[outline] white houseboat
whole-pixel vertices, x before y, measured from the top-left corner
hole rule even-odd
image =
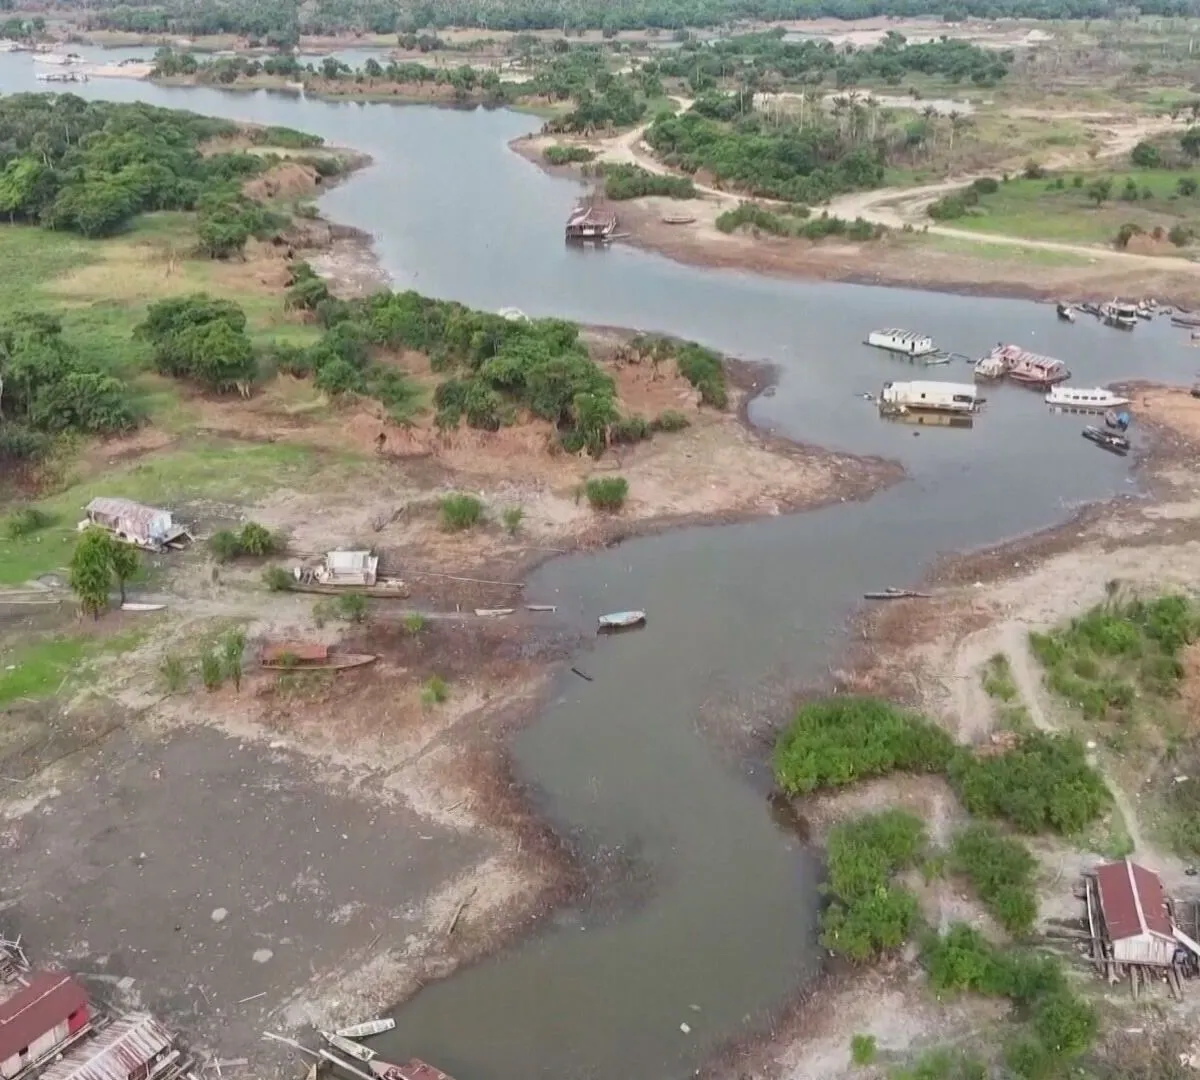
[[[1103,388],[1083,388],[1063,386],[1055,386],[1050,389],[1044,398],[1048,405],[1065,408],[1104,412],[1110,409],[1126,406],[1131,403],[1131,399],[1123,397]]]
[[[867,345],[912,357],[926,356],[938,351],[930,336],[901,329],[891,328],[871,331],[868,336]]]
[[[884,383],[879,400],[881,411],[921,410],[954,413],[975,413],[981,402],[974,384],[967,384],[933,381],[889,382]]]
[[[1138,304],[1125,302],[1115,298],[1110,302],[1101,306],[1101,315],[1107,325],[1122,329],[1133,329],[1138,323]]]

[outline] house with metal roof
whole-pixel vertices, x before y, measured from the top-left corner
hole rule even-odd
[[[125,542],[158,551],[170,545],[191,539],[187,529],[174,521],[170,511],[148,506],[122,498],[98,497],[91,500],[85,509],[86,518],[79,523],[80,529],[95,525],[106,529]]]
[[[40,1080],[173,1080],[189,1066],[190,1060],[178,1047],[174,1036],[148,1013],[132,1013],[114,1021],[93,1039],[79,1045],[43,1073]]]
[[[67,973],[42,971],[31,973],[20,982],[5,987],[6,994],[0,1002],[0,1080],[18,1080],[83,1038],[91,1030],[92,1020],[88,998],[82,987]]]

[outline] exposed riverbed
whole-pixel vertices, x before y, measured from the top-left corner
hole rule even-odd
[[[635,1080],[682,1078],[728,1038],[748,1034],[819,968],[821,953],[814,942],[818,862],[796,836],[776,825],[758,787],[723,749],[757,717],[783,715],[788,690],[822,679],[863,590],[915,581],[936,555],[1049,525],[1083,502],[1133,490],[1126,465],[1080,439],[1081,418],[1049,414],[1037,394],[999,387],[971,430],[885,424],[861,395],[920,372],[860,344],[871,326],[902,325],[929,332],[945,347],[975,356],[1002,339],[1062,357],[1085,386],[1127,377],[1190,383],[1196,356],[1164,321],[1122,334],[1085,320],[1073,327],[1056,322],[1052,308],[1025,303],[840,285],[808,285],[686,267],[635,250],[568,250],[560,229],[579,188],[525,163],[505,145],[539,123],[514,113],[313,101],[299,96],[162,88],[135,81],[96,80],[70,89],[83,97],[140,100],[248,121],[292,126],[371,154],[375,163],[321,200],[325,215],[369,231],[395,285],[488,308],[517,306],[529,313],[668,332],[780,367],[779,388],[751,406],[753,420],[796,439],[903,461],[910,478],[869,501],[743,525],[685,529],[546,564],[528,590],[584,622],[607,610],[641,606],[651,613],[647,630],[603,641],[579,663],[595,681],[564,675],[552,704],[514,742],[517,772],[554,825],[573,840],[585,861],[600,856],[625,863],[631,888],[554,916],[546,928],[491,960],[428,988],[397,1012],[398,1029],[379,1044],[384,1056],[420,1055],[465,1080],[622,1075]],[[0,92],[42,89],[28,55],[0,54]],[[965,363],[933,370],[932,378],[968,380]]]

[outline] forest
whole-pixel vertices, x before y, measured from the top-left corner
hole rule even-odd
[[[88,102],[72,94],[18,94],[0,98],[0,212],[11,223],[25,223],[97,237],[113,234],[142,212],[171,209],[198,211],[201,245],[212,257],[226,257],[241,249],[250,235],[259,235],[279,224],[268,211],[240,195],[240,183],[271,165],[271,157],[241,152],[202,155],[199,146],[208,139],[237,133],[237,125],[184,112],[137,104]],[[287,130],[261,129],[256,135],[264,141],[277,137],[290,145],[315,145],[321,141]]]
[[[713,27],[741,20],[781,21],[823,18],[856,19],[882,15],[901,17],[931,16],[949,21],[1011,17],[1042,19],[1121,18],[1133,13],[1180,16],[1197,14],[1195,0],[1141,0],[1136,5],[1120,0],[619,0],[610,4],[591,0],[438,0],[307,0],[159,0],[102,7],[84,0],[60,0],[59,8],[76,9],[78,22],[90,29],[197,35],[231,33],[252,37],[269,44],[294,44],[299,34],[408,33],[452,27],[479,27],[501,31],[556,29],[568,31],[601,30],[610,34],[631,30],[670,31],[688,27]],[[16,0],[0,0],[0,10],[16,8]]]

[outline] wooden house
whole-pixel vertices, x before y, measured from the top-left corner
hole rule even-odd
[[[79,527],[97,526],[106,529],[119,539],[131,544],[156,551],[191,540],[187,529],[175,522],[170,511],[144,505],[130,500],[119,498],[98,497],[91,500],[85,509],[86,518],[79,523]]]
[[[116,1020],[94,1038],[78,1045],[43,1073],[40,1080],[173,1080],[188,1068],[190,1060],[177,1045],[175,1037],[148,1013],[133,1013]]]
[[[17,1080],[80,1040],[91,1030],[91,1013],[86,991],[70,976],[61,972],[35,972],[6,988],[14,991],[0,1003],[0,1080]]]

